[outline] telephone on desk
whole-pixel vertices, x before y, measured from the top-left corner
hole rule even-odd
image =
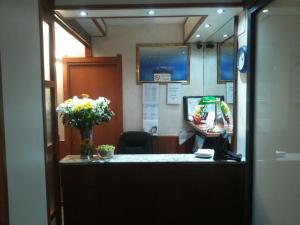
[[[222,131],[217,141],[216,142],[214,158],[214,160],[230,160],[241,161],[242,159],[242,154],[237,154],[233,152],[231,145],[229,142],[229,136],[225,129],[224,131]]]

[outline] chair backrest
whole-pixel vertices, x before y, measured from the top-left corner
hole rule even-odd
[[[152,144],[152,135],[146,132],[134,131],[127,131],[129,132],[125,132],[120,136],[118,150],[118,154],[151,154],[153,153]]]

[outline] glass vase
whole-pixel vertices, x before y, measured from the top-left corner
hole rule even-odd
[[[80,129],[81,140],[80,145],[80,158],[83,159],[91,159],[93,156],[93,136],[92,129]]]

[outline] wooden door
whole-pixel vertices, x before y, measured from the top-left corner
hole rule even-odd
[[[56,101],[56,82],[54,58],[54,19],[52,15],[44,10],[41,14],[42,16],[40,25],[41,29],[42,63],[43,70],[42,71],[43,88],[44,116],[44,129],[45,151],[46,180],[48,216],[48,225],[61,225],[61,215],[60,192],[59,181],[58,158],[58,131],[57,124]]]
[[[5,147],[4,132],[3,113],[2,92],[2,86],[1,65],[1,56],[0,58],[0,225],[8,225],[8,198],[7,191],[6,170],[6,166]]]
[[[101,124],[93,128],[93,139],[94,147],[101,144],[111,144],[116,146],[118,142],[120,134],[122,133],[122,117],[123,119],[122,110],[122,59],[120,55],[116,57],[99,57],[77,58],[66,58],[63,60],[64,76],[64,98],[67,99],[77,95],[79,97],[83,94],[88,94],[92,99],[97,98],[100,96],[108,98],[110,101],[110,107],[116,115],[107,123]],[[80,135],[77,129],[65,128],[65,144],[66,148],[64,152],[66,154],[80,154]]]

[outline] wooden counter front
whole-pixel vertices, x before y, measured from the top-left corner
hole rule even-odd
[[[164,154],[162,155],[117,155],[110,161],[92,162],[85,160],[80,160],[78,156],[68,156],[60,162],[63,193],[64,211],[64,225],[203,225],[242,225],[244,209],[244,162],[222,161],[216,162],[211,159],[200,159],[191,154],[172,155]]]

